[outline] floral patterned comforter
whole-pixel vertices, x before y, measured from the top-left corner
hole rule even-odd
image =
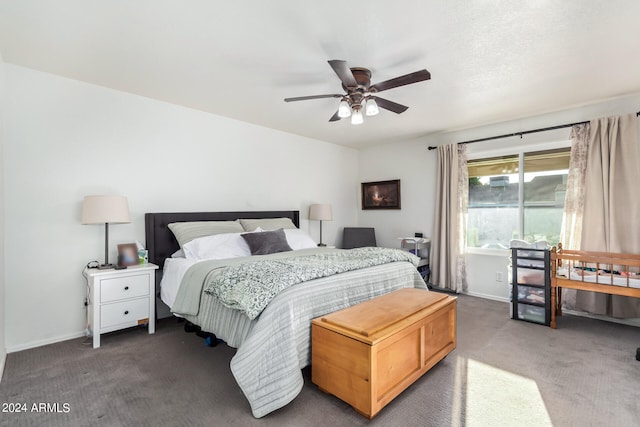
[[[283,258],[279,259],[266,259],[228,266],[217,270],[216,274],[209,276],[204,287],[204,292],[217,297],[224,306],[244,312],[251,319],[255,319],[275,296],[285,289],[307,281],[346,272],[394,262],[408,262],[417,267],[419,258],[408,252],[397,249],[367,247],[354,249]]]

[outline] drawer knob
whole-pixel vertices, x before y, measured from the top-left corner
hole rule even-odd
[[[127,310],[123,313],[126,315],[130,314],[129,313],[129,311]]]
[[[126,291],[129,290],[129,286],[128,285],[124,287],[125,292]]]

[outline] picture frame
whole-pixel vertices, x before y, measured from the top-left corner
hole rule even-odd
[[[138,251],[136,243],[127,243],[125,244],[117,244],[118,252],[118,266],[125,267],[135,265],[139,263]]]
[[[362,203],[362,210],[385,209],[401,209],[401,200],[400,179],[392,180],[361,183]]]

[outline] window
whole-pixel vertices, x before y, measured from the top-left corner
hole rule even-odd
[[[559,241],[570,152],[569,148],[556,149],[530,152],[478,159],[468,160],[469,184],[469,197],[467,231],[467,246],[477,248],[508,249],[510,239],[520,239],[532,242],[545,239],[551,246]]]

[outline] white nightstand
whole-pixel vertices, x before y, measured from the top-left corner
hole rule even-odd
[[[132,266],[121,270],[109,269],[103,270],[86,268],[83,273],[87,277],[89,286],[88,319],[89,327],[93,335],[93,348],[98,348],[100,344],[100,334],[138,325],[147,324],[149,334],[153,334],[155,330],[155,270],[159,267],[154,264],[148,263]]]

